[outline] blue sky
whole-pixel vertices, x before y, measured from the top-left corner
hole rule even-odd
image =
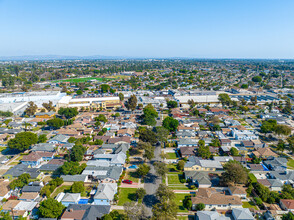
[[[31,55],[77,55],[81,56],[94,55],[144,57],[184,57],[207,58],[294,58],[294,0],[288,0],[161,0],[34,0],[0,0],[0,56]]]

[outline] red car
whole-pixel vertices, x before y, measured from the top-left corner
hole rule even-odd
[[[132,184],[132,181],[130,180],[124,180],[121,182],[128,184]]]

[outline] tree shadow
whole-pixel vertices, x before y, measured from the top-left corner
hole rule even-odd
[[[144,181],[144,183],[150,183],[155,184],[156,182],[157,176],[153,174],[149,173],[145,176]]]
[[[132,201],[136,201],[137,200],[136,193],[129,193],[128,195],[128,199]]]
[[[156,198],[156,196],[154,195],[145,195],[144,199],[143,197],[143,203],[147,206],[145,207],[150,207],[150,208],[154,205],[160,201]]]

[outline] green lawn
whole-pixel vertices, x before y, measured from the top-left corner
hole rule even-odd
[[[188,220],[189,219],[188,216],[177,216],[177,219],[180,220]]]
[[[55,198],[59,193],[64,192],[69,192],[69,191],[71,187],[71,185],[65,185],[61,186],[54,191],[51,195],[51,198]]]
[[[257,182],[257,178],[255,177],[253,173],[249,173],[248,178],[249,176],[249,179],[253,182],[251,183],[256,183]]]
[[[138,175],[137,175],[136,171],[132,171],[128,172],[124,179],[128,179],[134,182],[138,183],[139,179]]]
[[[177,159],[178,158],[176,154],[177,153],[166,153],[167,159]]]
[[[252,201],[248,202],[243,202],[243,203],[242,207],[245,208],[254,208],[255,210],[259,210],[257,208]]]
[[[188,211],[183,205],[183,200],[184,200],[186,196],[191,196],[190,194],[176,193],[175,196],[176,196],[174,200],[175,202],[178,206],[178,212],[188,212]]]
[[[169,170],[169,172],[167,173],[172,174],[179,173],[182,172],[177,170],[177,165],[175,164],[168,164],[167,166]]]
[[[0,147],[0,152],[1,152],[7,148],[5,147]]]
[[[135,199],[135,193],[137,189],[135,188],[120,188],[119,195],[118,205],[121,206],[125,204],[127,202],[135,201],[136,197]]]
[[[167,186],[171,189],[174,190],[193,190],[188,187],[188,186],[181,184],[183,185],[179,185],[175,186],[176,185],[172,186]],[[192,189],[195,190],[196,190],[196,188]]]
[[[168,179],[168,184],[183,184],[180,182],[180,178],[181,179],[183,178],[183,174],[181,173],[177,174],[169,174],[167,175]]]
[[[287,165],[289,169],[294,169],[294,160],[292,159],[288,160],[288,161]]]
[[[87,82],[87,81],[96,79],[98,81],[102,81],[106,80],[104,78],[96,77],[86,77],[84,78],[71,78],[59,80],[52,81],[55,83],[64,82],[78,83],[79,82]]]

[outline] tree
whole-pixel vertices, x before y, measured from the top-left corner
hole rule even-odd
[[[222,104],[224,106],[229,106],[231,103],[231,99],[228,94],[224,93],[222,93],[218,95],[218,99]]]
[[[15,135],[15,138],[9,140],[8,143],[8,147],[11,149],[16,149],[20,151],[24,151],[28,149],[29,149],[30,146],[37,143],[38,142],[38,138],[37,134],[30,132],[20,132]]]
[[[254,76],[253,78],[252,76],[252,81],[256,83],[258,83],[262,81],[262,77],[260,76]]]
[[[107,84],[104,84],[100,85],[100,88],[102,93],[106,93],[110,90],[110,86]]]
[[[211,154],[210,149],[209,151],[209,146],[205,146],[205,141],[203,140],[199,140],[198,145],[198,151],[197,149],[198,155],[199,157],[206,158],[206,159],[210,158]]]
[[[31,116],[35,115],[36,112],[38,108],[36,104],[34,102],[30,101],[28,107],[24,110],[26,111],[24,111],[26,115]]]
[[[76,93],[78,95],[82,95],[83,93],[83,91],[81,90],[77,90]]]
[[[58,112],[58,114],[68,119],[71,118],[72,118],[78,115],[78,110],[75,108],[60,108]]]
[[[247,89],[248,88],[248,84],[242,84],[241,87],[243,89]]]
[[[62,174],[67,175],[74,175],[79,174],[85,169],[87,165],[84,163],[80,165],[78,162],[69,161],[71,162],[66,162],[59,168],[59,172]]]
[[[150,159],[154,158],[154,153],[155,147],[151,145],[150,146],[145,148],[144,150],[144,154],[143,157],[149,159],[147,160],[152,160]]]
[[[169,109],[176,108],[178,107],[178,103],[175,101],[171,100],[167,100],[167,106]]]
[[[81,145],[74,145],[74,146],[71,150],[70,155],[70,159],[71,161],[75,161],[79,162],[83,160],[84,155],[86,152],[86,148]]]
[[[286,114],[291,114],[292,110],[291,111],[292,108],[290,99],[288,98],[286,101],[285,107],[282,109],[282,112]]]
[[[276,125],[275,130],[274,128],[274,133],[280,136],[287,136],[291,134],[291,128],[289,126],[285,125]]]
[[[36,143],[46,143],[47,139],[47,138],[46,134],[42,134],[38,136],[38,142]]]
[[[193,109],[196,105],[198,103],[194,102],[194,100],[193,99],[189,99],[188,102],[188,103],[190,107],[190,109]]]
[[[161,126],[159,126],[155,128],[155,130],[156,138],[159,140],[157,141],[166,142],[167,138],[169,134],[169,130]]]
[[[225,172],[222,173],[222,177],[223,181],[227,184],[234,184],[238,183],[239,184],[243,184],[247,182],[248,176],[248,170],[242,166],[243,165],[239,162],[234,160],[231,160],[225,164],[224,165],[223,167]]]
[[[155,204],[152,209],[153,215],[153,219],[166,220],[176,219],[177,214],[177,210],[178,206],[174,201],[162,201],[162,202]]]
[[[79,182],[74,182],[71,187],[71,192],[74,193],[81,193],[85,191],[84,183],[81,181],[77,181]]]
[[[239,156],[239,150],[238,152],[237,148],[233,147],[230,149],[230,154],[233,156]]]
[[[134,110],[136,109],[137,103],[137,97],[135,95],[131,95],[131,97],[127,100],[126,104],[126,108],[129,110],[135,111]]]
[[[143,130],[142,128],[139,132],[139,139],[144,142],[148,142],[152,144],[152,145],[158,142],[157,141],[156,135],[152,130],[145,128]]]
[[[120,101],[123,101],[124,99],[124,95],[121,93],[118,94]]]
[[[160,184],[157,190],[155,196],[156,194],[156,196],[160,202],[172,200],[175,198],[175,194],[169,187],[164,184]]]
[[[131,202],[126,202],[124,205],[124,210],[127,215],[129,219],[134,220],[138,220],[147,219],[147,213],[146,209],[143,204],[139,203]],[[120,217],[119,219],[121,219]]]
[[[139,188],[136,190],[136,194],[135,192],[137,200],[139,200],[143,199],[146,194],[146,190],[143,188]]]
[[[105,115],[101,114],[99,115],[97,116],[99,117],[95,117],[95,121],[103,122],[106,123],[108,121]]]
[[[48,198],[40,203],[39,209],[39,213],[40,217],[49,218],[58,218],[62,213],[65,207],[66,206],[63,206],[61,202],[59,202],[56,200],[52,198]]]
[[[294,220],[294,215],[290,210],[287,214],[283,214],[282,219],[283,220]]]
[[[47,103],[43,103],[42,105],[48,112],[53,111],[55,111],[55,109],[53,105],[53,103],[54,102],[50,101]]]
[[[252,105],[256,105],[257,103],[257,96],[253,96],[250,98]]]
[[[252,161],[250,161],[254,164],[260,164],[262,160],[262,159],[254,155],[253,154]]]
[[[21,174],[18,178],[13,180],[9,185],[10,189],[21,188],[28,184],[31,177],[30,178],[30,174],[26,173],[22,173],[24,174]]]
[[[178,120],[168,116],[168,117],[165,118],[162,123],[162,126],[167,129],[171,132],[172,132],[176,131],[179,125],[179,124]]]
[[[150,166],[148,166],[148,165],[144,163],[145,164],[140,164],[137,169],[136,171],[138,175],[142,177],[146,176],[149,172],[150,170]]]
[[[177,165],[177,169],[179,170],[183,170],[185,165],[185,161],[184,160],[180,160]]]
[[[290,136],[292,137],[288,137],[287,139],[288,145],[289,143],[289,148],[292,152],[293,154],[294,152],[294,136]]]
[[[285,149],[285,142],[283,140],[279,139],[277,146],[277,150],[283,152]]]
[[[163,178],[165,177],[165,176],[168,172],[168,168],[166,164],[167,163],[161,162],[155,162],[154,165],[155,170],[157,174]]]
[[[48,126],[54,129],[58,129],[62,127],[63,125],[64,127],[64,121],[62,119],[58,118],[54,118],[52,119],[46,121],[48,122],[46,122]]]
[[[196,210],[199,211],[201,211],[205,209],[205,204],[203,203],[198,203],[196,206]]]
[[[142,119],[143,124],[147,125],[152,126],[156,125],[156,119],[158,116],[158,114],[154,107],[153,108],[152,104],[148,104],[148,105],[144,107],[143,112],[142,118],[143,120]]]
[[[191,210],[192,206],[191,196],[186,196],[184,200],[183,201],[183,206],[189,210]]]
[[[277,125],[277,121],[272,119],[265,121],[262,122],[261,128],[261,132],[264,133],[269,133],[274,131]]]

